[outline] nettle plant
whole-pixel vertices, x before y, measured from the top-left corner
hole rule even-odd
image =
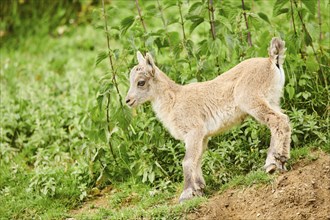
[[[106,49],[98,54],[96,64],[101,67],[102,60],[109,60],[110,69],[101,80],[97,97],[98,107],[92,108],[91,133],[94,139],[100,144],[99,151],[104,153],[96,159],[101,166],[100,176],[106,175],[113,180],[123,180],[129,177],[138,178],[144,182],[155,183],[167,181],[182,181],[182,170],[181,163],[184,153],[182,144],[171,138],[156,119],[149,105],[129,111],[123,103],[123,97],[128,89],[128,72],[136,62],[134,55],[138,50],[152,53],[158,58],[157,65],[174,81],[181,84],[209,80],[232,67],[246,58],[266,56],[268,43],[272,36],[278,35],[287,42],[287,55],[284,67],[287,77],[282,105],[291,119],[293,128],[292,147],[298,147],[302,144],[308,144],[316,141],[322,145],[329,140],[324,134],[328,128],[325,122],[328,114],[326,108],[329,104],[329,66],[325,65],[329,57],[329,47],[325,45],[324,26],[319,22],[325,11],[319,1],[287,0],[247,2],[243,1],[225,2],[208,0],[194,1],[169,0],[144,2],[136,0],[134,5],[118,1],[104,6],[96,15],[95,26],[105,30]],[[242,126],[233,129],[222,136],[213,138],[210,142],[209,151],[204,156],[204,169],[206,174],[211,173],[216,175],[208,175],[212,184],[222,184],[235,175],[246,173],[261,166],[261,160],[266,154],[266,147],[269,142],[267,129],[249,118]],[[115,12],[118,16],[109,18]],[[306,119],[313,122],[305,124]],[[314,128],[320,129],[317,133]]]

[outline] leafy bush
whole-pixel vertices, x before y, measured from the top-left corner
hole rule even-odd
[[[292,148],[317,143],[323,146],[329,144],[329,138],[326,134],[329,128],[326,122],[328,117],[329,93],[328,81],[329,69],[325,61],[329,59],[328,34],[325,30],[325,25],[316,27],[319,17],[315,11],[319,10],[323,17],[328,17],[321,8],[316,9],[316,2],[302,1],[298,4],[295,0],[269,2],[259,1],[255,4],[236,2],[211,3],[207,1],[196,1],[190,4],[182,1],[146,2],[136,6],[139,16],[135,16],[130,12],[122,10],[122,19],[107,19],[108,37],[121,43],[99,53],[97,64],[109,56],[113,59],[112,70],[107,75],[108,81],[101,81],[99,110],[112,113],[108,122],[114,125],[110,130],[110,137],[107,142],[114,147],[113,157],[119,161],[115,169],[109,171],[115,179],[127,170],[127,174],[152,183],[166,180],[180,181],[182,174],[180,162],[184,154],[182,145],[171,138],[155,119],[148,106],[133,110],[133,118],[122,124],[127,118],[127,107],[120,107],[121,97],[125,95],[128,85],[127,72],[136,62],[134,56],[137,50],[153,52],[161,69],[179,83],[185,83],[208,80],[227,70],[241,61],[250,57],[267,56],[267,47],[272,36],[281,36],[287,43],[287,57],[284,66],[287,78],[285,87],[283,105],[291,119],[293,129]],[[219,137],[211,139],[209,150],[204,157],[204,170],[209,182],[216,185],[226,182],[235,175],[243,174],[261,167],[265,158],[270,136],[268,129],[252,120],[247,120],[242,126],[234,129]],[[109,15],[122,5],[118,3],[108,7],[106,11]],[[283,22],[283,20],[291,20],[292,24]],[[117,80],[113,81],[113,75]],[[107,88],[105,96],[104,88]],[[293,24],[294,32],[291,31]],[[121,115],[118,111],[123,111]]]

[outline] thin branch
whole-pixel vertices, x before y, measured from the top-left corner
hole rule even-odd
[[[317,55],[313,42],[312,40],[310,43],[310,45],[312,48],[314,55],[319,66],[319,68],[321,72],[324,79],[325,86],[328,87],[326,75],[325,77],[322,66],[318,56]],[[302,15],[300,10],[298,10],[298,15],[299,18],[301,22],[303,29],[306,33],[307,34],[310,36],[310,35],[304,22],[303,19]],[[298,7],[296,1],[294,1],[295,7],[298,9]]]
[[[188,60],[189,69],[191,70],[192,66],[191,65],[191,54],[187,48],[187,40],[185,32],[184,23],[182,12],[182,7],[181,9],[182,2],[180,1],[179,0],[178,5],[179,11],[181,22],[183,37],[184,41],[183,39],[183,45],[186,51],[187,51],[188,58],[189,62]]]
[[[242,6],[244,18],[247,30],[247,38],[249,46],[252,46],[251,34],[249,30],[247,18],[245,9],[244,0],[242,0]]]
[[[108,55],[111,68],[112,72],[112,81],[115,87],[117,93],[119,97],[119,101],[122,108],[123,108],[122,99],[122,97],[119,91],[118,84],[116,78],[116,72],[114,68],[112,56],[110,44],[109,31],[108,32],[107,17],[105,11],[104,0],[102,0],[102,4],[103,10],[104,21],[105,27],[104,27],[106,35],[107,41]]]
[[[213,40],[216,40],[216,34],[215,25],[215,21],[214,12],[215,10],[213,6],[213,0],[209,0],[208,3],[208,12],[210,25],[211,35]],[[217,67],[221,66],[219,64],[219,59],[217,55],[216,58],[216,67]]]
[[[107,18],[105,11],[104,0],[102,0],[103,14],[104,18],[104,22],[105,26],[104,27],[106,35],[107,41],[107,45],[109,53],[109,57],[108,55],[109,59],[110,65],[112,71],[115,72],[114,69],[114,67],[112,59],[112,55],[110,53],[110,41],[108,33]]]
[[[112,71],[112,81],[115,86],[117,92],[119,96],[119,101],[122,108],[123,108],[122,99],[122,98],[119,91],[118,84],[116,78],[116,72],[114,68],[113,59],[112,57],[110,44],[109,33],[107,23],[107,15],[106,17],[105,9],[104,0],[102,0],[103,13],[104,19],[104,29],[106,34],[108,53],[109,60],[110,64],[110,67]],[[111,133],[110,122],[110,106],[111,96],[109,91],[107,98],[106,114],[108,126],[107,127],[109,134]],[[111,141],[109,140],[107,141],[112,155],[114,159],[116,164],[117,164],[116,158],[113,151],[113,147]]]
[[[290,0],[291,14],[292,22],[295,35],[297,36],[297,33],[295,23],[293,11],[293,7],[292,0]]]
[[[167,27],[163,13],[162,7],[161,6],[159,2],[159,0],[157,0],[158,9],[159,9],[162,21],[164,27]]]
[[[184,27],[184,23],[182,13],[181,4],[183,3],[179,2],[178,4],[180,17],[181,21],[182,30],[184,41],[186,41],[186,36]]]
[[[107,130],[109,134],[111,134],[110,121],[110,106],[111,96],[109,91],[107,98],[106,114],[107,122]],[[113,148],[112,144],[110,140],[111,139],[107,140],[110,150],[116,164],[118,165],[113,149]]]
[[[318,0],[318,20],[320,33],[319,34],[319,41],[323,40],[322,39],[322,26],[321,28],[322,24],[321,14],[320,9],[321,11],[320,6],[320,0]]]
[[[217,39],[216,38],[215,23],[214,14],[214,10],[215,12],[213,5],[213,0],[209,0],[208,4],[209,18],[211,30],[211,32],[213,40]]]
[[[172,45],[168,32],[167,28],[167,24],[165,20],[165,17],[164,17],[162,8],[159,2],[159,0],[157,0],[158,8],[159,9],[162,21],[166,34],[169,44],[169,47],[172,52]]]
[[[139,17],[145,32],[147,32],[146,26],[144,20],[142,16],[141,10],[138,3],[138,0],[135,0],[136,6],[138,11]]]

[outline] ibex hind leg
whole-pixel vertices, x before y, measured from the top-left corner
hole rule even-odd
[[[285,165],[286,161],[290,158],[290,149],[291,131],[288,117],[284,114],[277,110],[277,108],[271,107],[266,100],[258,100],[253,102],[253,105],[246,108],[247,112],[260,122],[267,125],[271,132],[271,141],[267,156],[266,162],[264,167],[268,173],[273,173],[276,169],[280,169],[282,171],[286,171]]]

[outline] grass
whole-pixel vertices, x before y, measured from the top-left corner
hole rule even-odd
[[[24,171],[18,171],[13,174],[15,170],[1,165],[0,180],[1,192],[0,203],[2,204],[0,208],[0,216],[5,219],[26,219],[35,217],[46,218],[60,218],[65,211],[74,207],[76,203],[75,199],[80,192],[73,187],[72,186],[72,180],[67,177],[63,172],[62,174],[63,178],[63,186],[67,186],[62,189],[58,189],[59,191],[56,197],[50,197],[27,190],[32,176],[31,173],[27,173]]]
[[[112,191],[107,195],[102,196],[108,198],[105,207],[101,208],[93,205],[97,203],[98,198],[96,198],[95,202],[91,201],[92,205],[89,204],[89,208],[96,209],[93,214],[81,213],[76,213],[73,217],[80,219],[102,219],[106,218],[113,219],[123,219],[154,218],[158,219],[162,218],[169,219],[180,219],[207,200],[203,197],[193,199],[180,205],[178,202],[179,191],[172,187],[172,190],[166,189],[164,190],[160,189],[156,189],[145,184],[134,183],[134,181],[129,181],[118,185],[115,185]],[[175,184],[177,189],[181,188],[180,184]]]
[[[219,189],[207,189],[206,197],[195,198],[192,200],[179,205],[177,202],[182,186],[181,184],[172,184],[170,189],[163,190],[161,189],[156,189],[145,184],[137,183],[131,180],[125,183],[115,185],[112,191],[108,196],[106,208],[90,207],[98,210],[91,214],[82,213],[78,214],[75,214],[74,217],[80,219],[102,219],[106,218],[113,219],[136,219],[140,218],[153,219],[182,219],[191,212],[197,209],[203,204],[207,202],[207,198],[212,196],[217,193],[221,193],[228,189],[250,187],[253,185],[262,185],[272,183],[278,174],[270,175],[261,170],[251,172],[246,175],[240,175],[235,177],[225,184]],[[310,161],[316,160],[312,153],[313,149],[310,147],[294,148],[291,154],[292,156],[289,167],[303,159]]]
[[[229,188],[242,187],[240,186],[247,187],[248,187],[255,184],[267,184],[272,182],[276,176],[276,174],[274,175],[270,175],[266,173],[265,173],[263,169],[259,169],[259,170],[249,172],[247,175],[239,175],[230,180],[230,181],[222,186],[221,187],[220,192],[227,190]],[[308,146],[304,146],[306,147],[296,148],[291,150],[291,157],[287,165],[288,170],[290,170],[293,164],[297,163],[299,160],[306,159],[309,161],[313,161],[317,158],[312,154],[313,148]]]
[[[69,31],[64,35],[59,37],[41,36],[30,36],[20,42],[17,51],[12,50],[13,42],[9,42],[1,47],[1,114],[7,117],[2,117],[0,156],[0,216],[5,219],[27,219],[36,217],[44,219],[57,219],[80,202],[81,191],[79,187],[79,175],[71,176],[75,172],[79,172],[74,165],[74,161],[80,153],[87,141],[82,133],[81,116],[86,115],[89,106],[95,104],[95,96],[98,80],[103,74],[105,65],[95,69],[95,52],[93,48],[99,44],[90,39],[99,38],[101,34],[90,27],[80,27]],[[17,135],[16,141],[10,146],[3,140],[13,135]],[[16,134],[8,133],[13,126]],[[70,137],[66,134],[65,129],[71,132]],[[65,123],[73,126],[66,129]],[[33,133],[30,137],[23,135]]]

